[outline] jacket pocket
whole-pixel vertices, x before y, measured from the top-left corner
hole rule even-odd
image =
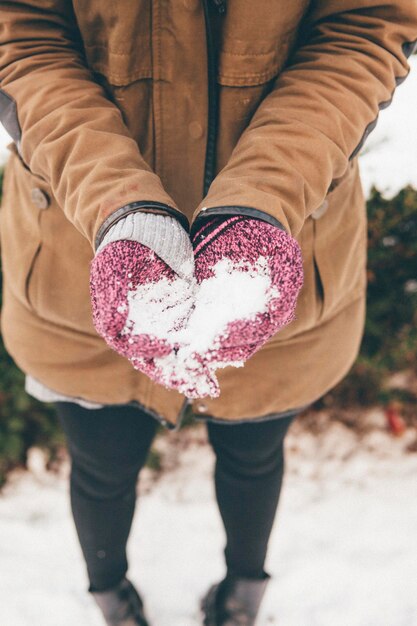
[[[357,162],[352,161],[345,175],[339,181],[335,181],[324,202],[308,219],[312,224],[312,239],[313,257],[316,274],[317,291],[321,300],[321,309],[317,319],[318,324],[333,316],[357,296],[364,294],[366,289],[367,233],[366,203],[362,191]]]
[[[266,83],[277,76],[283,64],[284,59],[280,59],[276,50],[268,50],[257,52],[240,52],[227,49],[220,50],[218,73],[217,79],[219,84],[226,87],[254,87]],[[287,49],[285,46],[285,53]]]
[[[1,209],[0,233],[1,239],[2,269],[5,283],[12,294],[22,305],[32,311],[32,305],[29,294],[30,280],[41,249],[40,222],[42,211],[50,205],[50,193],[47,185],[43,179],[31,173],[19,156],[15,144],[8,145],[11,154],[6,164]]]
[[[96,336],[92,318],[89,289],[89,269],[94,253],[89,243],[66,217],[53,195],[48,183],[31,172],[21,160],[13,143],[10,147],[11,154],[6,166],[0,224],[2,263],[5,284],[11,293],[26,309],[44,321],[57,326]]]
[[[87,0],[73,3],[82,40],[86,63],[91,71],[93,79],[103,88],[107,98],[117,106],[129,131],[136,141],[145,160],[153,167],[154,155],[154,136],[152,104],[152,51],[151,2],[144,0],[123,3],[123,7],[113,0]],[[164,78],[163,70],[160,78]]]
[[[97,336],[93,326],[89,287],[90,263],[94,255],[93,250],[89,242],[66,217],[58,203],[53,199],[48,210],[43,212],[40,222],[40,231],[42,244],[33,267],[28,285],[28,298],[36,315],[44,321],[57,327],[62,327],[86,334]]]
[[[219,43],[218,81],[220,85],[232,87],[260,85],[269,81],[279,73],[287,62],[291,50],[295,42],[302,18],[309,4],[309,0],[295,0],[290,3],[284,3],[282,7],[277,7],[277,0],[263,0],[261,7],[257,7],[257,3],[239,0],[229,0],[226,16],[221,19],[218,27],[217,38]]]
[[[300,16],[300,6],[295,11],[291,6],[285,9],[285,18],[279,15],[272,0],[266,3],[272,5],[269,9],[263,5],[261,10],[257,11],[253,2],[228,2],[227,16],[222,24],[221,32],[217,33],[218,45],[218,65],[217,80],[219,87],[219,115],[217,173],[225,166],[242,134],[250,123],[253,116],[261,103],[273,89],[277,78],[287,62],[293,44],[296,39]]]
[[[270,348],[311,330],[335,315],[357,297],[365,294],[366,286],[367,237],[366,218],[366,206],[363,196],[358,174],[357,163],[353,162],[343,177],[334,183],[326,198],[325,202],[313,215],[307,218],[297,238],[301,251],[303,262],[304,282],[298,296],[294,320],[278,332],[267,344]]]
[[[217,148],[218,152],[216,165],[218,173],[226,165],[239,139],[249,124],[258,107],[272,89],[280,68],[277,56],[272,52],[246,53],[224,49],[220,51],[219,66],[217,81],[219,85],[219,124],[217,142]]]
[[[123,3],[122,9],[119,3],[112,0],[83,0],[83,2],[73,2],[78,25],[82,38],[86,59],[89,66],[95,73],[104,77],[113,86],[123,86],[144,78],[150,78],[152,65],[151,52],[151,3],[147,0],[139,0]]]

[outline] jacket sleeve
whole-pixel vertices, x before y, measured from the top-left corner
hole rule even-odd
[[[293,237],[299,233],[306,218],[321,205],[333,181],[344,174],[370,132],[375,126],[379,111],[390,104],[395,87],[405,79],[409,69],[407,58],[414,50],[417,37],[417,0],[394,0],[383,2],[375,0],[315,0],[303,24],[298,43],[286,67],[276,80],[272,90],[260,104],[249,125],[241,136],[226,166],[218,174],[197,210],[196,215],[205,207],[252,207],[273,216]]]
[[[0,119],[17,144],[22,159],[32,172],[46,180],[66,216],[93,246],[98,230],[107,222],[112,223],[112,214],[119,218],[124,212],[120,210],[126,205],[134,210],[149,202],[157,211],[166,205],[176,211],[175,203],[166,193],[159,178],[143,159],[135,142],[124,123],[120,110],[108,99],[100,86],[95,82],[84,60],[81,39],[72,10],[72,2],[65,0],[14,0],[9,2],[0,1]]]

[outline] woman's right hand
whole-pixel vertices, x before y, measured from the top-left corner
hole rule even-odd
[[[177,387],[179,381],[169,379],[172,373],[168,363],[175,358],[175,353],[178,348],[174,335],[186,324],[193,302],[192,282],[180,277],[158,255],[147,247],[135,241],[119,240],[108,244],[98,252],[91,263],[90,284],[94,325],[97,331],[113,349],[131,361],[132,365],[156,381],[171,387]]]
[[[136,241],[119,240],[107,244],[98,252],[91,263],[90,286],[94,324],[97,331],[105,340],[108,345],[131,362],[134,368],[139,370],[156,382],[190,397],[199,397],[201,389],[206,389],[210,383],[204,364],[197,372],[182,361],[181,350],[185,345],[187,324],[195,305],[195,281],[193,273],[180,276],[150,248]]]

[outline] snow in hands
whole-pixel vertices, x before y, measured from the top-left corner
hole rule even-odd
[[[232,283],[238,287],[237,277],[247,273],[251,278],[251,286],[255,286],[254,281],[263,277],[263,289],[254,291],[237,288],[224,293],[233,313],[217,343],[204,353],[204,359],[214,369],[230,364],[243,363],[248,359],[281,328],[294,319],[296,300],[303,281],[303,273],[301,251],[297,241],[280,228],[261,220],[239,216],[219,217],[206,221],[193,237],[193,243],[195,262],[195,276],[200,286],[216,274],[214,270],[220,261],[228,261]],[[224,306],[217,297],[217,306]]]
[[[154,357],[155,377],[165,386],[177,389],[189,397],[217,396],[220,392],[214,370],[231,365],[236,367],[244,365],[242,359],[219,357],[213,360],[207,356],[220,350],[230,324],[234,323],[238,316],[250,320],[267,311],[268,295],[272,287],[266,259],[260,258],[253,267],[244,267],[223,258],[213,267],[213,275],[198,284],[195,278],[189,281],[176,277],[171,281],[164,279],[158,282],[139,286],[128,293],[127,300],[128,311],[125,326],[122,333],[131,336],[149,335],[159,337],[175,347],[169,354]],[[133,365],[140,370],[144,360],[139,356],[131,359]],[[274,289],[274,296],[279,297],[278,291]]]
[[[198,234],[195,243],[195,274],[191,276],[185,272],[180,276],[147,247],[134,241],[121,240],[108,244],[94,258],[91,269],[91,291],[94,322],[97,330],[111,347],[130,360],[133,366],[157,382],[193,398],[208,396],[217,397],[220,392],[215,370],[229,366],[239,367],[281,327],[293,319],[296,297],[302,283],[302,267],[300,250],[296,241],[282,230],[258,220],[239,218],[236,223],[233,219],[224,221],[228,228],[217,229],[215,237],[211,236],[202,251]]]

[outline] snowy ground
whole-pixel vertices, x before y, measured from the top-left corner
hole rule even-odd
[[[409,428],[402,437],[396,438],[386,432],[383,413],[371,411],[360,417],[365,429],[360,436],[341,422],[335,421],[329,426],[325,414],[316,415],[316,433],[306,432],[302,421],[293,424],[286,442],[287,468],[280,506],[273,533],[267,567],[273,576],[259,620],[259,626],[415,626],[417,622],[417,507],[417,452],[406,451],[416,447],[417,432]],[[140,494],[130,542],[131,577],[144,593],[150,618],[155,626],[193,626],[198,624],[198,600],[208,585],[222,575],[223,532],[214,500],[211,477],[213,458],[202,427],[159,439],[166,469],[157,480],[148,470],[141,483]],[[33,452],[30,473],[15,473],[0,500],[0,623],[12,626],[101,626],[101,619],[91,599],[85,590],[87,583],[69,510],[67,491],[67,464],[58,476],[43,471],[38,452]]]

